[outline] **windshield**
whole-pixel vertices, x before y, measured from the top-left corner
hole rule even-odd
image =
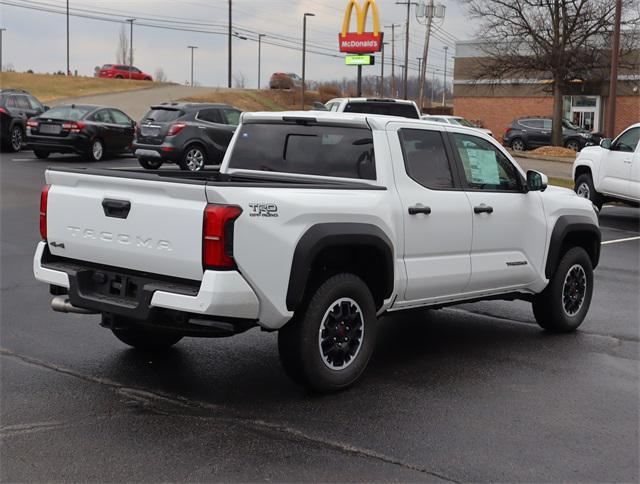
[[[46,112],[46,118],[63,120],[76,121],[83,119],[88,113],[94,110],[94,107],[72,106],[59,106],[53,108]]]
[[[450,118],[450,119],[454,125],[455,124],[467,127],[477,127],[467,120],[463,118]]]
[[[166,122],[171,122],[176,120],[181,117],[184,113],[181,111],[173,109],[158,109],[153,109],[147,113],[143,119],[143,121]]]
[[[563,123],[564,127],[575,130],[580,131],[584,128],[582,128],[574,124],[568,120],[564,118]]]

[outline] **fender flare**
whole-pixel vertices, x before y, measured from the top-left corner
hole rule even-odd
[[[362,223],[320,223],[312,226],[305,232],[296,245],[293,257],[286,299],[287,310],[295,311],[302,301],[315,258],[322,251],[330,247],[347,246],[363,246],[373,247],[384,254],[383,260],[378,262],[383,263],[387,275],[384,284],[384,295],[385,299],[391,296],[394,286],[394,255],[393,244],[386,234],[376,225]]]
[[[571,215],[566,215],[558,218],[554,227],[550,240],[545,271],[547,279],[552,277],[559,262],[563,243],[569,235],[576,233],[586,233],[595,238],[595,243],[593,248],[593,253],[589,253],[592,259],[593,268],[595,269],[599,263],[601,244],[601,233],[599,227],[589,218],[585,216]]]

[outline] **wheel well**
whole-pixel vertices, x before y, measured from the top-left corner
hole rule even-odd
[[[207,159],[204,161],[209,161],[208,159],[210,156],[209,152],[207,148],[203,142],[197,140],[193,140],[186,143],[183,149],[182,154],[182,158],[184,158],[189,150],[194,147],[196,147],[196,146],[200,148]]]
[[[575,175],[575,182],[582,175],[587,174],[593,177],[592,174],[590,167],[582,165],[576,168]]]
[[[311,295],[323,282],[334,275],[341,273],[351,273],[361,278],[368,287],[372,294],[377,308],[381,307],[385,298],[389,297],[393,290],[393,279],[392,268],[387,264],[383,262],[387,256],[381,248],[371,245],[346,245],[326,247],[316,255],[312,263],[305,291],[305,299]]]
[[[594,268],[598,265],[600,253],[600,240],[593,232],[583,231],[578,231],[567,234],[562,243],[559,256],[558,261],[571,249],[575,247],[581,247],[587,252]]]

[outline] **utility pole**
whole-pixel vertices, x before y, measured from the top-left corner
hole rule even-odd
[[[431,96],[431,105],[432,107],[435,103],[435,92],[436,78],[436,74],[435,69],[432,76]]]
[[[261,86],[261,50],[262,38],[266,36],[266,34],[258,34],[258,48],[259,46],[258,53],[258,90],[260,90]]]
[[[303,112],[305,108],[305,101],[306,79],[306,39],[307,21],[307,17],[313,17],[316,15],[313,13],[304,13],[303,18],[303,45],[302,68],[302,102],[301,100],[302,108]]]
[[[444,64],[443,79],[444,77],[443,88],[443,95],[442,106],[446,106],[447,83],[447,59],[448,47],[444,45],[444,53],[445,55]]]
[[[613,138],[615,135],[616,109],[617,99],[617,87],[618,69],[620,45],[621,16],[622,6],[622,0],[616,0],[616,5],[615,20],[612,47],[611,63],[610,82],[608,105],[608,117],[606,127],[606,131],[609,138]]]
[[[392,78],[391,83],[391,97],[397,97],[397,90],[395,74],[395,27],[401,24],[393,24],[391,25],[386,27],[386,28],[390,27],[392,30],[392,43],[391,41],[392,47],[392,67],[391,74]]]
[[[129,78],[130,80],[132,76],[133,56],[133,22],[137,19],[131,18],[133,19],[127,19],[126,21],[130,23],[130,43],[129,62]]]
[[[197,46],[187,46],[187,48],[191,50],[191,87],[195,86],[194,85],[194,50],[198,48]]]
[[[0,71],[1,73],[3,69],[2,58],[2,40],[3,32],[6,31],[6,28],[0,28]]]
[[[407,7],[406,25],[405,52],[405,61],[403,79],[403,97],[405,100],[408,99],[408,80],[409,58],[410,21],[411,9],[411,5],[416,3],[409,1],[404,2],[396,2],[397,5],[406,5]]]
[[[70,26],[69,20],[70,16],[69,11],[69,0],[67,0],[66,3],[66,51],[67,69],[66,73],[68,77],[70,74],[70,30],[69,26]]]
[[[424,96],[426,77],[426,69],[430,39],[432,23],[434,15],[434,5],[433,0],[430,0],[426,13],[427,15],[427,21],[423,54],[424,63],[419,74],[420,83],[419,88],[419,106],[421,110],[424,103]]]
[[[232,0],[228,0],[228,88],[232,88]]]
[[[381,55],[381,76],[380,93],[380,97],[384,99],[385,89],[384,65],[385,63],[385,46],[389,44],[387,42],[383,42],[382,46]]]

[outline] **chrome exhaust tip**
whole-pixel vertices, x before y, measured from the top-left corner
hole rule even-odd
[[[99,314],[98,312],[81,308],[76,307],[71,304],[68,296],[64,295],[65,296],[58,296],[53,298],[51,302],[51,307],[53,311],[64,313],[82,314],[86,315]]]

